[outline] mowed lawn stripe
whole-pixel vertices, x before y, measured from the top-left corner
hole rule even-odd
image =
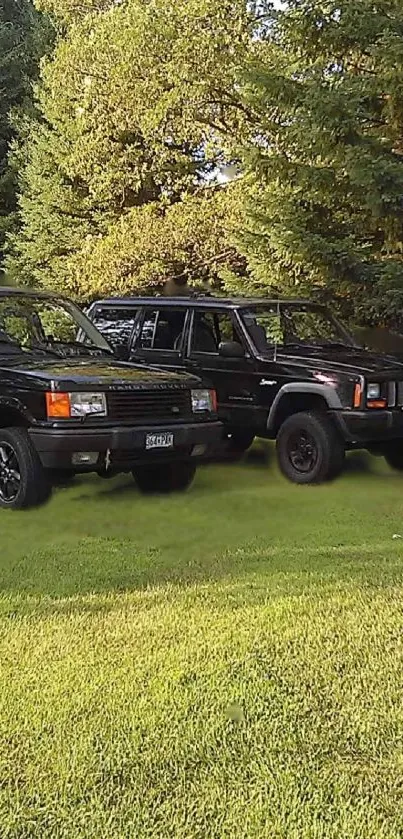
[[[105,508],[98,482],[83,481],[36,514],[2,517],[10,549],[0,557],[3,584],[0,602],[0,834],[3,839],[184,839],[323,839],[400,839],[403,829],[403,580],[402,543],[399,537],[403,481],[372,460],[367,473],[352,472],[331,487],[303,491],[289,486],[272,470],[271,481],[261,466],[211,467],[202,474],[193,491],[182,499],[142,499],[121,481],[109,485],[107,510],[116,523],[109,531],[98,511]],[[248,516],[228,522],[241,479]],[[280,533],[269,511],[281,499]],[[387,508],[387,517],[374,520],[375,508]],[[58,528],[54,518],[62,514],[70,526]],[[25,544],[18,532],[24,522]]]

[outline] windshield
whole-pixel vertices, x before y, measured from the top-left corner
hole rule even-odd
[[[50,298],[27,294],[0,295],[0,354],[14,354],[18,351],[40,350],[59,355],[83,355],[105,353],[112,353],[109,345],[98,331],[82,312],[71,302],[56,298]]]
[[[281,305],[273,304],[273,306],[251,308],[242,312],[242,316],[250,336],[260,352],[268,351],[276,345],[294,347],[304,346],[315,347],[324,347],[357,346],[353,338],[326,310],[319,307],[304,305]]]

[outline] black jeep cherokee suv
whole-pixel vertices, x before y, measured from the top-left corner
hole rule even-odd
[[[115,347],[121,358],[157,365],[171,371],[188,371],[208,377],[217,391],[219,416],[225,423],[227,444],[234,453],[245,451],[256,436],[277,440],[278,460],[283,473],[296,483],[317,483],[334,477],[341,471],[346,449],[365,448],[384,455],[392,467],[403,471],[403,364],[393,357],[369,352],[360,347],[346,329],[324,307],[300,300],[228,299],[200,298],[127,298],[102,300],[92,304],[88,312],[90,318]]]
[[[207,388],[195,376],[171,374],[115,360],[112,349],[90,321],[70,302],[50,294],[0,288],[0,507],[19,508],[37,505],[49,496],[52,485],[80,472],[95,472],[106,478],[120,472],[132,472],[140,490],[147,492],[186,489],[192,481],[197,463],[222,437],[222,427],[216,416],[215,393]]]

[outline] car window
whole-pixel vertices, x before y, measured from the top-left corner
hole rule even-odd
[[[354,340],[339,323],[324,310],[311,304],[289,305],[284,304],[272,306],[261,306],[244,311],[242,316],[250,336],[259,350],[263,351],[276,345],[302,345],[324,346],[341,343],[347,345],[354,345]]]
[[[186,309],[172,309],[163,307],[163,309],[155,309],[146,311],[145,317],[139,337],[138,345],[141,349],[152,350],[180,351],[186,316]]]
[[[197,311],[195,312],[192,336],[191,352],[200,353],[218,354],[220,343],[228,341],[235,341],[242,343],[232,319],[231,314],[227,313],[220,313]]]
[[[246,314],[245,319],[248,329],[249,334],[252,338],[259,349],[265,346],[269,347],[283,343],[283,329],[281,316],[276,308],[272,310],[268,309],[264,311],[253,313],[253,317]]]
[[[107,307],[98,307],[90,317],[94,324],[113,346],[127,346],[130,340],[134,327],[138,311],[136,308],[129,308],[117,307],[113,308]]]
[[[47,343],[52,342],[76,342],[78,325],[71,312],[55,301],[27,299],[21,297],[11,301],[5,298],[0,303],[0,326],[8,335],[22,346],[27,346],[33,342]],[[88,335],[84,335],[81,343],[89,343]]]

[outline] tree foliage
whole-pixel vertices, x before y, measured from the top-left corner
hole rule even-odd
[[[255,135],[253,143],[244,144],[242,154],[248,175],[249,223],[241,233],[242,247],[250,267],[249,289],[313,294],[325,300],[337,300],[341,309],[365,322],[399,319],[403,314],[403,8],[401,0],[290,0],[282,11],[268,13],[259,55],[255,55],[243,77],[243,103],[253,114]]]
[[[30,0],[0,0],[0,175],[0,276],[3,257],[3,251],[6,233],[13,228],[15,221],[16,199],[16,173],[9,156],[11,142],[15,135],[12,118],[15,108],[29,107],[31,99],[31,82],[38,72],[39,57],[44,43],[44,31],[41,20],[35,12]]]
[[[253,19],[243,0],[187,0],[124,0],[120,3],[91,0],[85,4],[70,0],[41,0],[40,7],[55,17],[61,34],[54,56],[44,66],[37,100],[42,119],[27,127],[21,183],[20,213],[23,224],[22,233],[13,239],[8,271],[22,281],[69,289],[76,297],[88,298],[96,289],[115,288],[130,290],[157,285],[176,272],[216,279],[223,252],[227,252],[229,269],[243,264],[225,241],[233,214],[220,192],[211,189],[210,181],[218,165],[226,159],[225,136],[247,136],[249,115],[237,96],[236,80],[250,47]]]
[[[336,303],[342,312],[363,322],[398,321],[403,315],[403,7],[400,0],[288,0],[280,9],[267,0],[185,0],[37,0],[38,8],[50,16],[59,35],[54,55],[44,63],[37,95],[39,117],[20,122],[21,144],[16,159],[21,175],[20,217],[23,229],[12,238],[8,269],[18,280],[66,290],[81,300],[101,293],[156,289],[170,277],[219,284],[232,291],[304,294]],[[240,160],[244,177],[227,189],[214,188],[215,172],[223,162]]]

